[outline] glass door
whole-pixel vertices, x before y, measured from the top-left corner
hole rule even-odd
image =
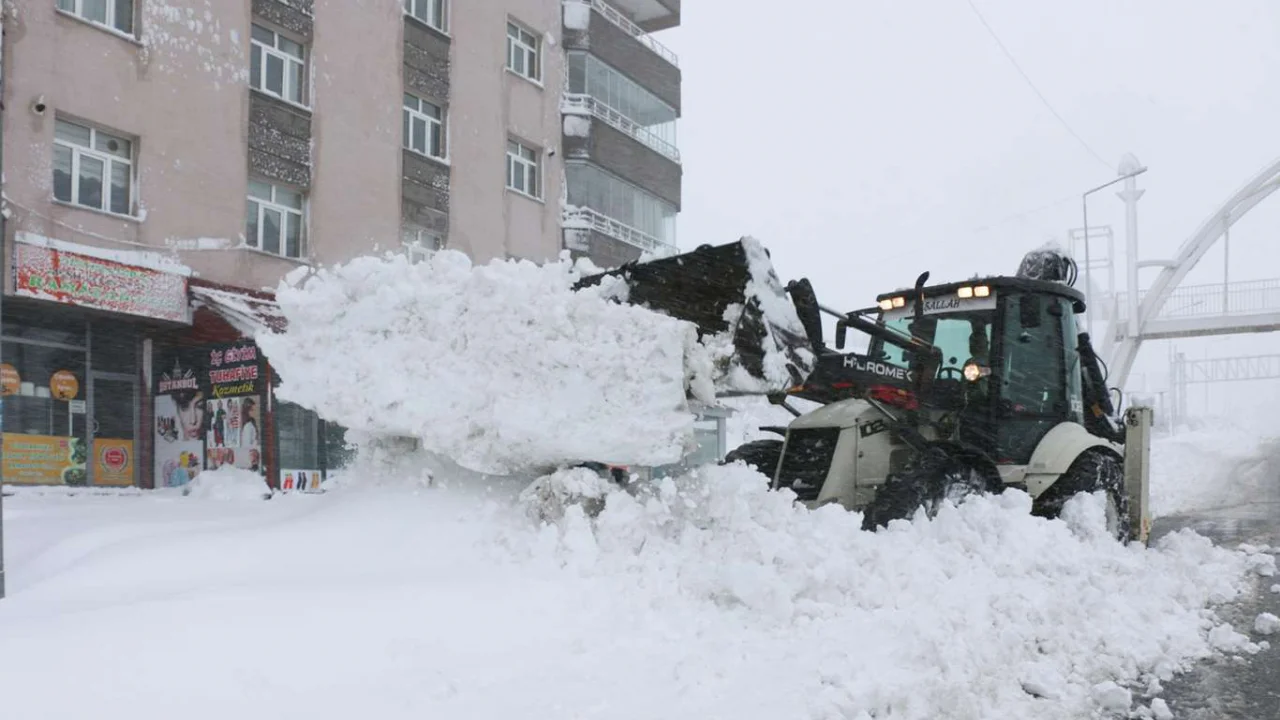
[[[136,484],[137,475],[136,434],[138,401],[136,380],[132,376],[106,373],[94,373],[91,377],[90,432],[92,440],[92,452],[88,466],[91,484],[98,486],[131,486]]]

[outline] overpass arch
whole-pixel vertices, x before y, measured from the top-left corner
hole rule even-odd
[[[1204,256],[1230,228],[1251,210],[1280,188],[1280,157],[1265,167],[1218,207],[1181,246],[1176,257],[1164,266],[1140,302],[1137,321],[1137,332],[1130,332],[1129,328],[1119,324],[1118,312],[1113,314],[1111,326],[1108,330],[1106,348],[1107,361],[1111,371],[1109,381],[1115,387],[1124,387],[1142,344],[1146,324],[1161,311],[1172,293]]]

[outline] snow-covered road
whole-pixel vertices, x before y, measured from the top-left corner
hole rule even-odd
[[[1181,668],[1221,651],[1248,659],[1272,652],[1248,626],[1223,626],[1212,609],[1238,598],[1276,557],[1219,548],[1190,532],[1174,533],[1150,549],[1120,547],[1104,536],[1098,505],[1079,501],[1067,522],[1031,519],[1024,494],[975,501],[936,518],[874,534],[859,531],[859,517],[832,508],[813,513],[793,506],[737,468],[711,469],[642,501],[617,495],[595,525],[573,512],[556,525],[538,528],[523,515],[510,490],[487,490],[461,480],[427,489],[404,480],[268,501],[147,494],[88,496],[19,493],[5,500],[10,598],[0,603],[0,695],[6,718],[505,718],[894,718],[1089,717],[1101,708],[1160,714],[1159,687]]]

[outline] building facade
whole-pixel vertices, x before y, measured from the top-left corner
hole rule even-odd
[[[447,246],[483,262],[496,258],[553,259],[566,249],[606,267],[674,250],[681,175],[675,130],[680,104],[680,73],[674,56],[649,35],[679,23],[679,0],[377,0],[211,0],[202,4],[157,0],[4,0],[1,78],[4,270],[2,389],[7,481],[162,486],[183,474],[228,463],[262,472],[275,484],[325,468],[324,422],[272,396],[273,371],[253,349],[253,334],[281,323],[270,292],[288,272],[391,249],[419,258]]]

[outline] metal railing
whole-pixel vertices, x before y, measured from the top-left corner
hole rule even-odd
[[[607,236],[662,257],[677,253],[677,249],[648,234],[589,208],[573,207],[564,210],[563,229],[593,229]]]
[[[1280,312],[1280,279],[1232,282],[1225,285],[1221,283],[1177,287],[1172,291],[1155,317],[1159,319],[1192,318],[1219,315],[1243,315],[1270,312]],[[1117,293],[1116,298],[1116,317],[1122,321],[1128,318],[1127,293]],[[1138,297],[1144,301],[1148,291],[1142,291]]]
[[[586,113],[602,120],[616,129],[630,136],[675,162],[680,164],[680,154],[678,148],[658,136],[647,128],[635,122],[625,115],[592,96],[578,93],[564,93],[560,110],[566,114]]]
[[[622,13],[602,0],[565,0],[565,4],[588,4],[613,24],[636,38],[639,42],[674,66],[679,67],[678,56],[656,40]]]

